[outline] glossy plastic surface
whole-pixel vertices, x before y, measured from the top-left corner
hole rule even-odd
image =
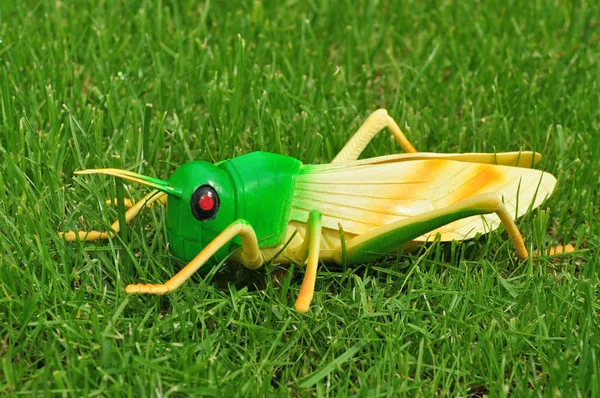
[[[181,190],[181,198],[170,196],[167,205],[167,224],[168,238],[173,254],[185,261],[190,261],[220,233],[229,225],[239,219],[247,220],[256,233],[260,247],[276,246],[281,243],[285,235],[296,178],[301,164],[298,160],[290,157],[264,152],[255,152],[213,165],[207,162],[199,161],[190,162],[178,168],[169,180],[169,184]],[[195,190],[202,185],[210,185],[219,196],[219,209],[214,218],[207,221],[200,221],[193,216],[191,202]],[[214,255],[217,261],[223,260],[232,250],[231,244],[241,245],[241,240],[237,237],[223,247]]]

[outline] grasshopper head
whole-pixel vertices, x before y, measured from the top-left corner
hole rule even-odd
[[[180,196],[169,195],[167,206],[167,226],[168,238],[172,252],[183,261],[190,261],[219,234],[236,219],[235,197],[233,182],[226,172],[210,163],[201,161],[193,161],[182,166],[169,178],[169,185],[177,187],[182,191]],[[219,261],[225,258],[229,252],[229,244],[219,250],[215,256]]]
[[[167,226],[168,240],[173,254],[186,262],[191,260],[232,222],[236,220],[237,210],[236,211],[234,185],[228,173],[210,163],[201,161],[193,161],[182,166],[174,173],[168,181],[145,176],[125,170],[113,169],[96,169],[77,172],[79,174],[104,174],[119,177],[123,179],[152,187],[168,194],[166,222]],[[230,242],[219,249],[214,257],[219,261],[223,259],[230,253]],[[206,270],[210,268],[206,266],[201,269]]]

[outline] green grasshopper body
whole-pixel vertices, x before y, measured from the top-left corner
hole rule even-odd
[[[253,269],[262,266],[267,261],[308,263],[296,305],[298,311],[307,312],[313,295],[319,260],[353,264],[366,262],[398,250],[419,244],[437,236],[443,241],[467,239],[492,230],[503,223],[521,259],[528,258],[528,253],[513,219],[540,205],[554,188],[556,180],[552,175],[529,168],[541,158],[533,152],[518,152],[498,154],[448,154],[418,153],[383,109],[370,116],[330,165],[305,165],[292,157],[262,152],[256,152],[213,164],[201,161],[190,162],[178,168],[168,181],[144,176],[124,170],[108,169],[84,170],[78,174],[107,174],[153,187],[153,191],[126,212],[127,220],[132,219],[143,207],[157,201],[167,204],[167,222],[168,240],[173,253],[189,264],[165,284],[142,284],[126,286],[129,293],[164,294],[177,288],[198,270],[227,259]],[[372,137],[384,127],[388,128],[405,151],[410,153],[358,160],[359,155]],[[67,240],[93,240],[107,238],[113,232],[73,231],[63,234]],[[119,225],[117,221],[111,228],[118,232]]]

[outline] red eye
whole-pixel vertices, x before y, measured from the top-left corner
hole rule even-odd
[[[202,185],[196,189],[191,198],[191,210],[194,217],[200,221],[206,221],[211,220],[215,217],[219,207],[219,196],[212,186],[208,185]]]
[[[211,194],[212,193],[208,193],[201,196],[198,201],[199,208],[205,211],[209,211],[213,209],[215,204],[215,200]]]

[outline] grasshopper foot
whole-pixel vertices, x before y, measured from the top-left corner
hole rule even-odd
[[[547,249],[543,250],[537,250],[534,252],[534,256],[544,255],[551,256],[568,253],[575,251],[574,245],[570,244],[564,245],[566,246],[561,245],[553,246]]]
[[[169,292],[169,288],[163,284],[131,284],[126,287],[125,291],[129,294],[146,294],[163,295]]]
[[[310,304],[312,300],[312,295],[310,296],[299,296],[295,304],[295,309],[300,313],[306,313],[308,312],[310,308]]]

